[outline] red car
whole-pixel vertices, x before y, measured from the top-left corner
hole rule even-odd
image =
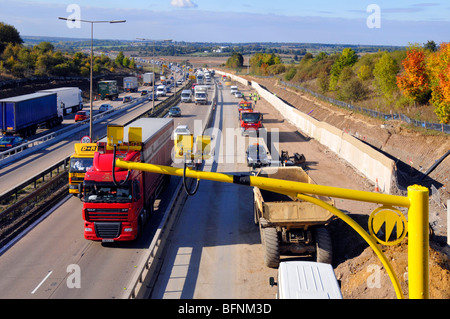
[[[82,121],[83,121],[89,118],[90,116],[90,112],[88,111],[78,111],[75,116],[75,122]]]

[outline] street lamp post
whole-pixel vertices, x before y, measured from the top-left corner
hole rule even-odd
[[[90,73],[90,122],[89,135],[91,139],[92,142],[93,139],[93,85],[93,25],[97,23],[124,23],[127,21],[125,20],[121,20],[99,21],[94,21],[78,19],[70,19],[62,17],[59,17],[58,19],[67,21],[76,22],[81,22],[90,23],[91,25],[91,40]]]

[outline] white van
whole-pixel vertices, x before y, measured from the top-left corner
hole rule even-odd
[[[166,96],[167,92],[166,87],[165,85],[159,85],[157,88],[156,93],[157,97],[162,96]]]
[[[339,284],[334,273],[333,267],[329,264],[307,261],[286,261],[280,263],[278,271],[278,281],[276,284],[273,277],[270,278],[270,284],[278,286],[277,299],[343,299]]]
[[[236,86],[231,86],[230,88],[230,92],[233,96],[237,91],[238,93],[238,87]]]
[[[183,90],[181,94],[181,102],[185,103],[192,102],[192,91],[190,90]]]

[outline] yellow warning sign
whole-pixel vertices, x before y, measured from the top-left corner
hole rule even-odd
[[[368,223],[369,229],[370,234],[376,238],[379,243],[387,245],[395,245],[399,243],[403,240],[406,235],[407,231],[407,221],[405,217],[399,210],[392,207],[387,207],[383,206],[376,209],[370,215]]]

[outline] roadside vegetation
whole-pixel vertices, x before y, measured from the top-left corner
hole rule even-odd
[[[56,49],[52,43],[44,41],[32,46],[25,46],[23,41],[15,27],[0,22],[0,79],[9,78],[23,78],[37,76],[76,76],[89,77],[90,73],[90,54],[81,52],[69,54]],[[133,59],[124,56],[123,52],[120,52],[115,60],[110,59],[107,55],[94,56],[93,63],[93,69],[94,75],[113,73],[120,71],[127,71],[136,69],[136,65]]]
[[[291,84],[307,88],[326,96],[367,108],[386,113],[392,113],[401,112],[416,120],[448,124],[450,120],[450,43],[443,43],[438,46],[434,41],[430,41],[423,45],[412,44],[404,50],[382,51],[359,54],[351,48],[344,48],[340,53],[332,53],[320,52],[313,55],[309,52],[296,62],[295,56],[290,63],[282,63],[282,57],[276,54],[258,53],[250,57],[249,73],[258,76],[274,76]],[[226,66],[235,69],[241,68],[241,72],[245,73],[247,66],[227,62]],[[239,53],[234,53],[230,59],[236,60]]]

